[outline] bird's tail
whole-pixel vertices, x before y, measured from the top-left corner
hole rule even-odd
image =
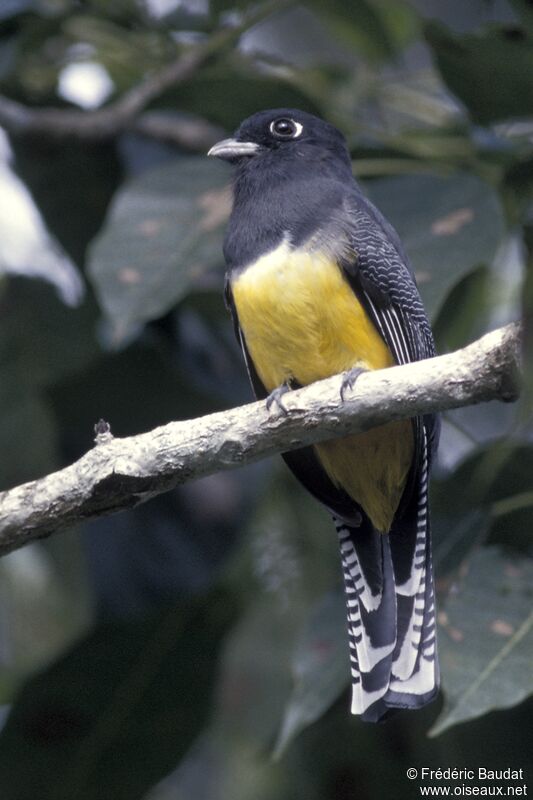
[[[352,713],[361,715],[363,720],[376,722],[386,717],[393,709],[421,707],[433,699],[438,689],[439,677],[436,643],[436,631],[433,576],[429,525],[426,463],[422,469],[418,488],[405,512],[393,525],[389,534],[381,534],[374,530],[368,518],[364,517],[360,527],[352,527],[334,517],[339,537],[347,605],[352,689]]]

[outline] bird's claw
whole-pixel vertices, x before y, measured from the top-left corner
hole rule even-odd
[[[283,415],[288,415],[288,411],[283,403],[282,398],[291,388],[287,382],[272,391],[266,399],[266,407],[269,412],[273,405],[276,405]]]
[[[340,391],[340,396],[343,403],[345,399],[345,394],[348,389],[351,390],[353,389],[359,376],[366,371],[363,367],[355,367],[344,373],[342,381]]]

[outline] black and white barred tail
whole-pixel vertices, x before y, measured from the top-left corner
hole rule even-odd
[[[377,721],[384,718],[394,709],[421,707],[430,701],[438,691],[439,677],[436,643],[435,605],[428,507],[428,462],[426,437],[424,432],[423,460],[420,466],[418,485],[409,506],[387,534],[377,533],[365,516],[360,527],[351,527],[338,518],[334,518],[339,538],[347,606],[352,692],[352,713],[360,715],[367,721]]]

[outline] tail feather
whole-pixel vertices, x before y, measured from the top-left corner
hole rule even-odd
[[[354,529],[335,519],[341,550],[348,616],[348,628],[352,685],[352,713],[366,715],[384,695],[388,688],[396,639],[396,619],[394,581],[392,562],[388,540],[368,527]],[[377,590],[376,574],[379,574],[381,589]],[[367,577],[369,573],[372,577],[372,585]]]
[[[417,491],[409,507],[393,525],[390,534],[381,534],[374,530],[368,519],[364,516],[360,527],[353,527],[334,517],[339,538],[347,604],[349,641],[352,682],[352,712],[369,721],[383,719],[392,709],[420,707],[430,701],[437,691],[439,678],[436,654],[435,611],[428,508],[428,471],[427,444],[424,433],[424,456],[421,464]]]
[[[423,455],[420,466],[418,489],[410,510],[393,528],[390,534],[394,569],[397,582],[396,590],[399,601],[403,600],[408,610],[398,626],[397,637],[398,641],[393,663],[389,694],[386,701],[397,707],[419,707],[429,702],[438,690],[439,676],[436,649],[436,628],[434,588],[428,503],[428,444],[426,434],[423,429]],[[400,574],[403,578],[410,572],[409,577],[401,584],[398,580]]]

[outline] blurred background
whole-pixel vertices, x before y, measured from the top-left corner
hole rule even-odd
[[[223,299],[222,238],[230,203],[228,166],[205,158],[206,150],[256,110],[289,105],[322,115],[344,131],[363,187],[397,228],[411,257],[441,353],[460,347],[490,329],[523,317],[526,327],[526,364],[531,351],[533,298],[533,10],[529,0],[328,0],[245,2],[230,0],[1,0],[0,16],[0,489],[33,479],[71,462],[92,447],[95,422],[103,416],[118,437],[248,402],[252,397]],[[524,398],[514,405],[495,403],[446,414],[432,493],[443,693],[437,702],[420,712],[400,715],[383,726],[366,725],[349,715],[348,662],[339,558],[332,524],[276,459],[188,484],[133,510],[85,524],[11,554],[0,561],[0,796],[4,800],[340,800],[419,797],[407,767],[531,767],[532,615],[533,441],[529,375]]]

